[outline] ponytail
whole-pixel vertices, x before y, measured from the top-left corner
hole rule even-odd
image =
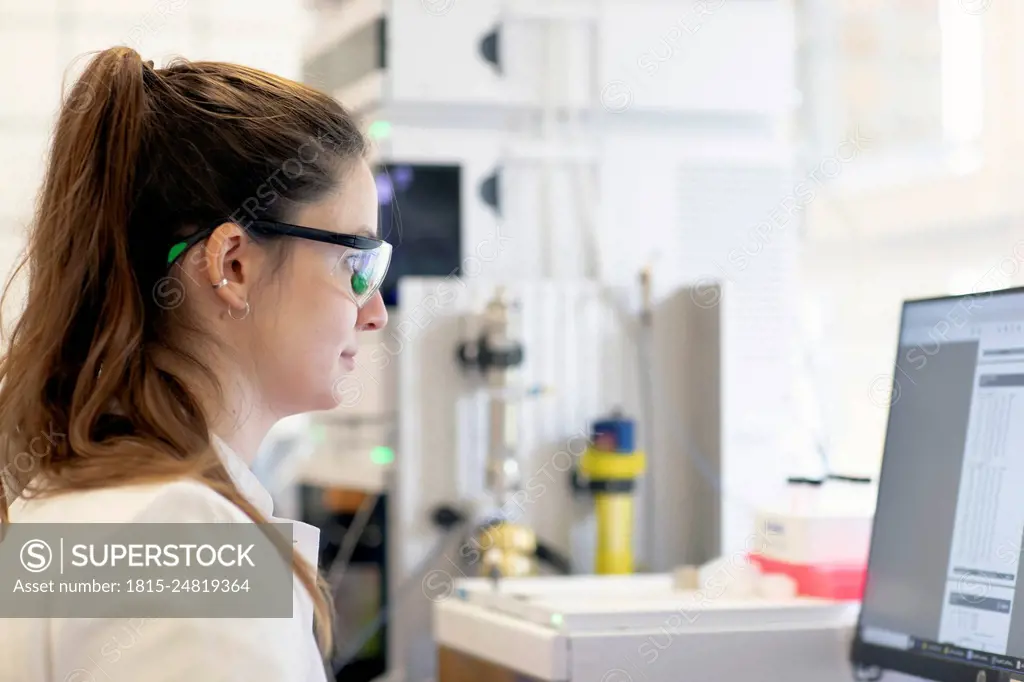
[[[138,160],[143,143],[147,106],[144,65],[135,50],[123,47],[107,50],[92,60],[73,88],[60,116],[40,205],[49,215],[40,215],[32,251],[38,257],[59,260],[63,273],[39,267],[34,270],[81,282],[77,292],[56,282],[44,282],[32,292],[54,306],[54,295],[65,298],[57,303],[66,324],[61,362],[81,369],[71,394],[58,399],[83,417],[73,423],[68,441],[75,450],[91,439],[89,430],[109,407],[115,388],[122,383],[122,369],[129,369],[139,354],[144,309],[130,259],[127,230],[134,197]]]

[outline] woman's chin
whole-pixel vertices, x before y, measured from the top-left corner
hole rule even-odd
[[[347,408],[351,408],[358,404],[362,398],[363,390],[362,382],[358,378],[351,374],[346,373],[334,381],[330,394],[330,406],[323,409]]]

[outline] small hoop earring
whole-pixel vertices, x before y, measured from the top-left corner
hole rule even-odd
[[[232,319],[237,320],[244,320],[249,314],[251,309],[248,300],[245,303],[245,309],[244,314],[240,317],[236,317],[233,313],[233,308],[229,308],[229,315]]]
[[[215,283],[212,285],[214,289],[218,289],[223,287],[227,285],[229,283],[227,278],[223,278],[220,282]]]

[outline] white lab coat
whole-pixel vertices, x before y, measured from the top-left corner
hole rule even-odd
[[[300,581],[294,580],[292,619],[31,619],[0,619],[0,682],[324,682],[328,679],[313,635],[312,602]],[[252,522],[243,512],[211,489],[197,482],[180,482],[80,492],[43,499],[15,500],[10,508],[11,522],[173,523],[194,522]],[[286,520],[274,518],[272,497],[246,465],[223,441],[215,438],[215,446],[240,491],[273,523]],[[293,520],[295,550],[315,566],[317,561],[319,529]]]

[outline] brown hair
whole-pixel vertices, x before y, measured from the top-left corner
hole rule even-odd
[[[267,521],[236,488],[212,445],[207,418],[180,369],[190,366],[218,390],[216,379],[195,354],[196,329],[183,306],[171,307],[159,296],[168,283],[167,249],[178,239],[206,226],[258,217],[286,222],[296,207],[314,201],[336,187],[341,165],[366,153],[366,142],[352,117],[334,99],[300,84],[240,65],[178,60],[158,70],[128,47],[116,47],[93,56],[61,108],[25,254],[15,274],[28,267],[27,300],[0,364],[0,483],[0,521],[7,522],[12,494],[28,494],[26,483],[43,473],[47,488],[30,491],[40,495],[183,478],[200,479],[261,524]],[[316,569],[296,555],[292,567],[314,600],[321,650],[330,649],[330,607]],[[27,452],[33,464],[27,477],[18,458]],[[12,280],[4,292],[5,303],[12,290]]]

